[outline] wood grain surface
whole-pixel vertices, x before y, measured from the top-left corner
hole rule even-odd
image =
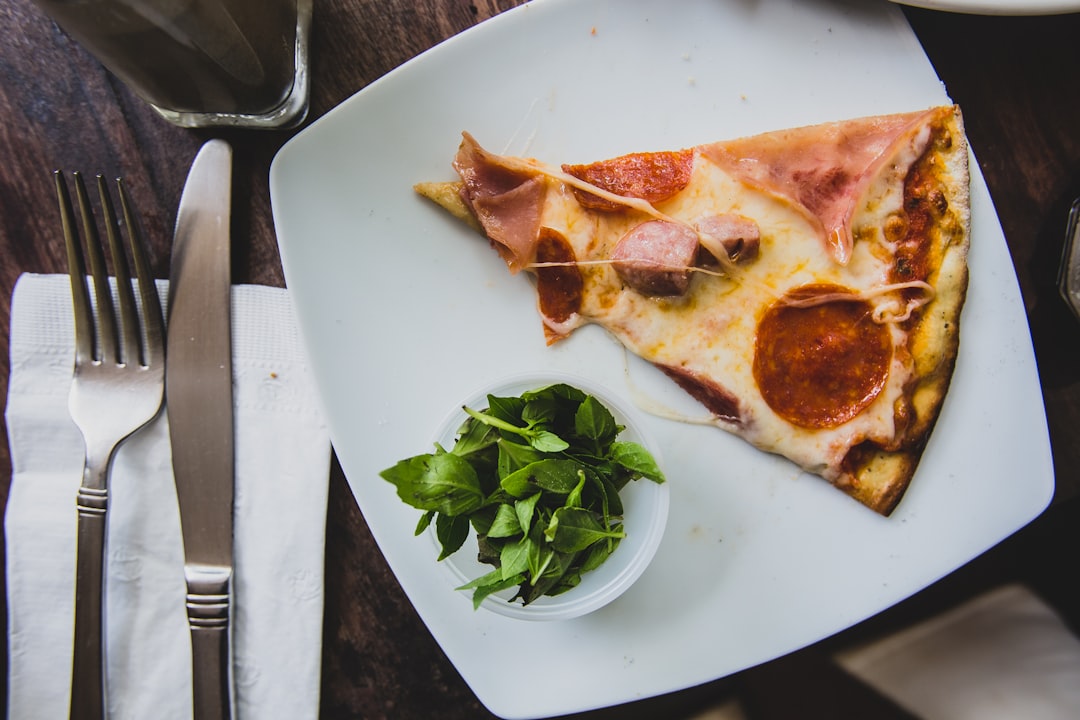
[[[845,635],[868,632],[926,612],[991,582],[1059,561],[1077,535],[1058,508],[1075,508],[1080,476],[1080,326],[1058,296],[1055,282],[1069,204],[1080,190],[1080,15],[1020,18],[973,16],[904,8],[951,97],[963,107],[971,145],[990,188],[1015,264],[1039,362],[1058,479],[1054,509],[1012,540],[918,596]],[[237,283],[284,284],[269,204],[268,175],[271,159],[292,132],[189,131],[168,125],[51,22],[30,0],[7,0],[0,5],[0,267],[0,398],[6,398],[10,298],[19,273],[66,271],[50,175],[55,168],[123,176],[154,245],[150,258],[156,277],[168,277],[169,245],[177,201],[190,163],[204,139],[223,136],[234,148],[233,280]],[[321,716],[328,718],[492,718],[445,657],[412,608],[381,555],[335,461],[332,468],[327,533],[326,592]],[[312,94],[308,123],[397,66],[439,42],[513,6],[517,0],[315,0],[311,48]],[[871,702],[860,691],[847,696],[833,691],[848,682],[828,671],[827,642],[730,678],[623,707],[582,714],[580,718],[691,718],[731,692],[740,692],[759,716],[784,717],[795,705],[767,689],[786,681],[801,707],[834,705],[846,696],[865,710]],[[12,466],[6,443],[0,449],[0,500],[6,500]],[[1080,602],[1068,589],[1050,588],[1061,602]],[[877,717],[899,716],[897,709],[879,705]],[[1047,558],[1045,546],[1058,546],[1059,557]],[[1024,553],[1042,553],[1036,563]],[[6,644],[1,664],[6,678]]]

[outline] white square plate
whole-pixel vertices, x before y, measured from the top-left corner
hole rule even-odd
[[[949,103],[949,99],[897,5],[869,0],[536,0],[449,40],[370,85],[288,142],[270,169],[272,203],[284,270],[325,407],[334,447],[374,537],[424,622],[484,705],[506,718],[549,716],[626,702],[713,680],[805,646],[887,608],[971,560],[1036,517],[1053,496],[1053,477],[1048,434],[1027,323],[1011,260],[977,162],[973,167],[971,280],[954,383],[911,489],[891,518],[880,518],[821,481],[718,430],[646,416],[647,430],[662,446],[672,505],[664,541],[648,570],[626,594],[597,613],[562,623],[531,623],[478,611],[448,586],[423,539],[412,537],[417,515],[377,473],[402,458],[428,450],[446,416],[475,391],[509,376],[546,371],[577,373],[631,403],[639,390],[677,406],[685,397],[651,368],[630,358],[600,329],[588,326],[552,348],[545,345],[532,289],[524,276],[512,277],[487,243],[411,191],[417,181],[453,179],[450,163],[465,129],[491,150],[532,155],[549,162],[585,162],[633,151],[672,149],[784,127]]]

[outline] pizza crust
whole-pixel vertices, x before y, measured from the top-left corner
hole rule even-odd
[[[446,182],[421,182],[414,185],[414,191],[420,195],[429,199],[437,204],[447,211],[454,217],[464,222],[475,230],[482,233],[483,228],[462,198],[461,193],[464,184],[460,181],[448,181]]]
[[[858,453],[853,456],[851,485],[843,489],[863,504],[884,515],[889,515],[899,502],[911,481],[940,412],[952,378],[960,342],[960,318],[968,286],[967,257],[970,245],[970,210],[968,152],[961,113],[958,108],[945,121],[949,140],[947,148],[938,143],[930,151],[943,168],[934,176],[948,202],[947,208],[938,216],[934,231],[930,264],[937,268],[926,281],[936,289],[934,299],[923,307],[908,331],[908,349],[914,365],[912,384],[908,392],[909,407],[897,412],[900,417],[909,415],[898,449]]]

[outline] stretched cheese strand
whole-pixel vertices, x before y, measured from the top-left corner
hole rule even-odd
[[[793,307],[811,307],[833,302],[872,301],[892,293],[910,289],[917,289],[923,291],[920,295],[907,301],[904,305],[905,309],[903,314],[897,314],[900,304],[896,299],[890,299],[875,306],[872,319],[879,324],[900,323],[909,319],[912,313],[932,301],[936,293],[933,287],[924,281],[912,281],[885,285],[875,288],[855,292],[827,293],[810,296],[805,298],[786,296],[781,300],[786,305]]]
[[[686,271],[704,274],[715,277],[730,278],[726,273],[695,266],[675,266],[652,263],[652,259],[640,258],[628,258],[617,261],[612,259],[586,260],[579,260],[563,262],[535,262],[527,264],[524,269],[531,269],[549,267],[590,266],[612,265],[618,262],[650,262],[656,270],[674,272]]]
[[[653,204],[643,199],[624,196],[613,193],[570,174],[534,159],[524,159],[511,156],[499,156],[507,168],[524,172],[537,172],[559,182],[582,191],[595,195],[605,200],[637,210],[655,219],[678,224],[691,230],[699,239],[700,244],[712,255],[726,272],[727,276],[734,279],[736,265],[722,244],[708,234],[701,231],[689,223],[659,211]]]

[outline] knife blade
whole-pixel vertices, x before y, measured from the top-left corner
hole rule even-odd
[[[172,252],[167,326],[166,409],[170,431],[173,469],[181,519],[188,615],[192,647],[194,716],[197,720],[227,718],[231,715],[230,625],[233,566],[233,524],[234,442],[232,387],[230,225],[232,149],[226,142],[217,139],[206,142],[194,159],[180,200]]]

